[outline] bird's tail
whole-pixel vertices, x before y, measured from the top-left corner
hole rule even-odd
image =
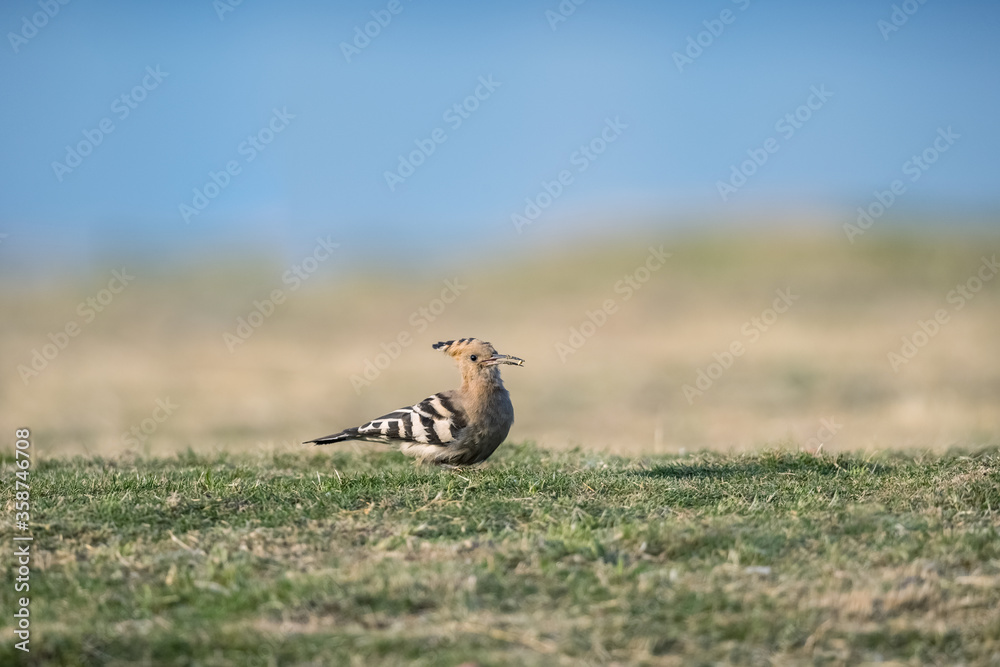
[[[305,442],[302,444],[307,444],[324,445],[358,438],[358,428],[349,428],[337,433]]]

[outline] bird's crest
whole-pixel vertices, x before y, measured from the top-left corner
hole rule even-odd
[[[488,356],[494,354],[495,350],[490,343],[476,338],[461,338],[461,339],[439,342],[432,345],[432,349],[439,349],[451,356],[458,357],[464,352],[473,348],[477,348]]]
[[[455,340],[439,342],[433,345],[433,349],[440,349],[453,358],[458,364],[465,378],[468,379],[467,373],[484,373],[491,378],[496,378],[495,367],[499,364],[523,365],[524,361],[519,358],[503,354],[498,354],[495,348],[488,342],[475,338],[463,338]]]

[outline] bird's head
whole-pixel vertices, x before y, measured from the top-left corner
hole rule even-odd
[[[460,339],[435,343],[432,347],[441,350],[455,359],[465,380],[470,381],[480,378],[487,378],[498,377],[498,365],[503,364],[508,364],[520,366],[524,365],[524,360],[513,356],[498,353],[490,343],[476,338],[464,338]]]

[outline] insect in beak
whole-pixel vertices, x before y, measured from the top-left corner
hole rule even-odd
[[[524,360],[520,358],[509,355],[496,354],[491,357],[481,362],[483,366],[491,366],[501,364],[509,364],[519,366],[524,366]]]

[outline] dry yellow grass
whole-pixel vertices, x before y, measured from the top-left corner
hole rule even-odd
[[[112,269],[62,287],[6,288],[1,295],[0,354],[6,371],[0,384],[3,430],[31,426],[43,451],[53,455],[95,452],[297,448],[301,440],[332,432],[456,384],[454,364],[429,347],[435,341],[474,335],[492,341],[500,351],[525,358],[527,366],[503,371],[518,416],[510,439],[533,439],[547,447],[578,445],[628,454],[699,449],[742,449],[775,442],[828,449],[939,448],[997,442],[1000,432],[1000,280],[991,280],[959,310],[946,297],[1000,249],[998,237],[967,239],[865,236],[852,246],[841,236],[799,236],[774,233],[767,237],[674,237],[664,234],[560,251],[550,248],[486,264],[443,265],[413,275],[362,273],[345,269],[346,245],[297,291],[282,283],[282,262],[257,263],[253,270],[198,266],[173,273],[129,267],[137,278],[88,324],[76,306],[106,285]],[[249,339],[229,351],[223,336],[276,288],[288,297]],[[886,356],[942,308],[950,318],[911,361],[894,372]],[[71,320],[82,328],[38,376],[24,383],[17,370]],[[689,401],[682,390],[736,341],[746,350],[703,394]],[[369,385],[356,391],[350,380],[402,333],[413,340]],[[660,244],[673,255],[627,301],[618,281],[637,270]],[[606,299],[614,299],[616,310],[577,351],[557,350]],[[798,298],[756,341],[743,328],[772,305],[777,290],[790,289]],[[439,297],[449,278],[466,287],[426,328],[410,317]],[[146,439],[123,437],[133,427],[152,427],[157,398],[178,406]]]

